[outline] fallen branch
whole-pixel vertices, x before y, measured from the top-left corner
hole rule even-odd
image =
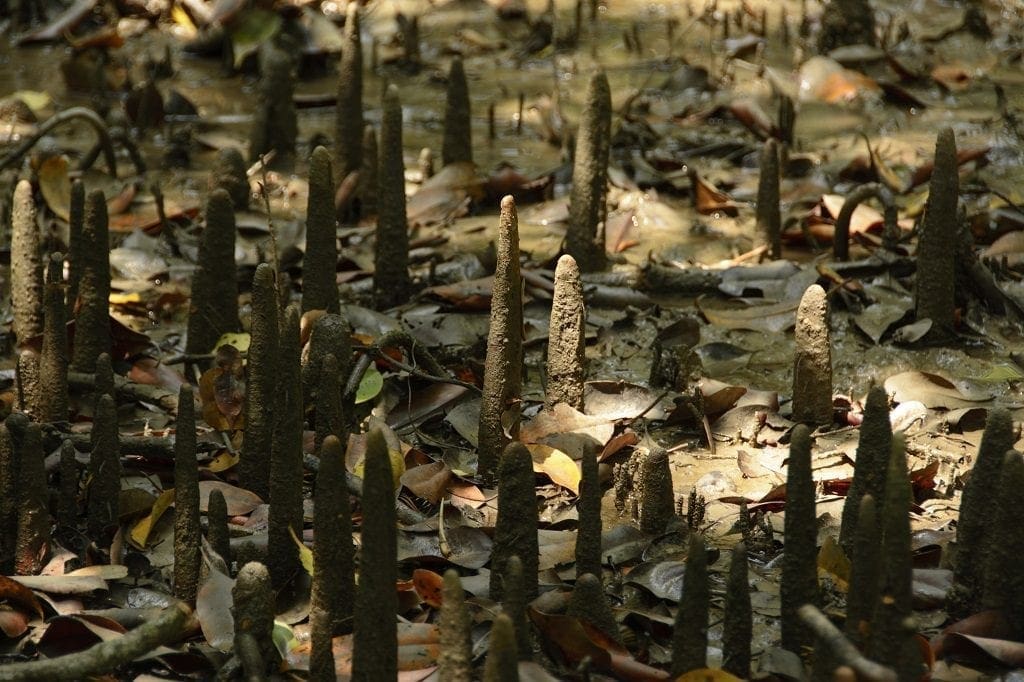
[[[176,392],[157,386],[132,382],[119,376],[114,376],[114,385],[119,397],[134,401],[146,402],[157,405],[161,408],[173,414],[177,412],[178,402],[178,397]],[[68,372],[68,384],[71,388],[91,390],[95,388],[95,375],[91,373]]]
[[[146,653],[160,646],[175,642],[185,633],[193,611],[186,604],[180,603],[166,609],[156,618],[117,638],[101,642],[83,651],[62,656],[23,663],[18,663],[0,666],[0,682],[17,682],[33,680],[68,681],[84,679],[88,677],[106,674]]]
[[[0,169],[5,169],[18,163],[25,154],[47,134],[59,125],[72,120],[80,119],[90,124],[96,130],[98,141],[106,161],[110,174],[116,178],[117,172],[116,156],[109,131],[104,121],[93,110],[83,107],[72,107],[56,114],[42,123],[34,134],[26,139],[0,160]]]
[[[799,608],[798,615],[815,637],[815,648],[826,648],[837,667],[848,667],[855,672],[857,680],[872,682],[897,682],[897,676],[891,669],[866,658],[820,610],[811,604],[805,604]]]

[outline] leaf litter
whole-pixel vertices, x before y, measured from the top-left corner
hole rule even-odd
[[[981,70],[996,69],[998,82],[1012,58],[991,58],[981,41],[963,53],[961,14],[910,11],[908,36],[875,52],[832,53],[794,64],[776,35],[721,39],[725,64],[680,64],[654,32],[655,18],[610,6],[590,38],[619,51],[620,26],[643,25],[648,53],[670,54],[655,67],[672,73],[661,88],[651,87],[648,64],[635,55],[614,58],[622,73],[608,222],[614,271],[584,281],[591,292],[588,338],[589,381],[582,411],[562,404],[542,409],[544,318],[527,334],[524,441],[533,457],[541,519],[541,579],[549,591],[529,607],[529,620],[551,642],[547,669],[521,662],[522,678],[560,676],[587,659],[595,672],[618,679],[665,679],[670,626],[686,570],[677,543],[640,533],[607,489],[602,501],[606,591],[617,599],[616,621],[632,634],[624,647],[563,610],[573,557],[581,458],[599,456],[605,488],[634,452],[656,444],[671,449],[673,491],[687,522],[715,547],[729,548],[736,538],[737,503],[744,501],[758,523],[753,554],[754,653],[762,676],[802,675],[801,663],[774,645],[779,609],[778,586],[791,394],[792,335],[799,294],[821,274],[835,219],[852,182],[881,181],[897,192],[903,234],[893,250],[883,248],[880,211],[862,203],[849,228],[860,271],[837,269],[831,285],[836,420],[818,433],[814,466],[823,539],[817,565],[841,601],[849,563],[836,542],[836,502],[848,489],[864,392],[873,382],[886,386],[894,426],[907,432],[916,531],[947,533],[956,525],[961,478],[967,475],[986,411],[998,406],[1020,411],[1020,353],[1020,319],[994,314],[984,301],[964,300],[960,312],[965,344],[937,348],[919,344],[929,328],[912,329],[912,281],[893,255],[913,253],[912,229],[924,206],[920,189],[933,173],[929,149],[937,110],[970,122]],[[124,326],[115,346],[116,371],[131,380],[121,397],[125,464],[153,481],[154,492],[132,505],[124,482],[120,539],[108,556],[70,543],[58,574],[3,578],[3,635],[17,649],[52,656],[125,635],[125,626],[89,613],[57,613],[51,600],[76,595],[88,608],[110,603],[131,610],[130,588],[168,593],[173,492],[166,468],[173,412],[131,386],[197,384],[204,424],[200,508],[207,513],[211,490],[223,492],[232,529],[244,542],[265,532],[265,501],[235,484],[246,381],[245,344],[217,344],[214,367],[199,376],[177,371],[198,222],[194,187],[211,156],[199,153],[192,172],[150,171],[165,184],[166,206],[147,183],[87,170],[86,179],[109,188],[113,229],[128,234],[110,254],[120,282],[110,302]],[[486,274],[495,195],[566,184],[566,170],[551,144],[577,116],[575,88],[548,84],[526,96],[525,133],[510,90],[552,69],[569,82],[565,49],[519,61],[521,34],[499,43],[490,9],[466,18],[461,39],[502,58],[473,64],[506,90],[489,92],[499,123],[497,149],[483,149],[478,167],[453,163],[422,182],[410,182],[409,222],[431,267],[422,296],[400,316],[346,303],[356,344],[368,345],[402,325],[462,382],[479,386],[492,281]],[[409,580],[398,644],[402,676],[436,667],[440,574],[445,566],[461,567],[477,621],[490,623],[495,607],[472,582],[487,574],[498,495],[474,474],[478,399],[467,386],[435,382],[379,360],[366,369],[355,393],[361,420],[383,420],[395,430],[389,436],[399,502],[422,520],[399,531],[400,572]],[[963,196],[968,227],[1006,297],[1022,306],[1019,171],[1015,171],[1015,110],[986,111],[986,123],[1004,125],[1005,137],[960,125],[968,139],[956,159],[973,190]],[[749,158],[763,138],[781,134],[767,107],[767,83],[800,99],[801,141],[815,156],[809,171],[785,179],[786,261],[752,268],[755,181]],[[300,277],[305,177],[265,171],[257,184],[267,208],[251,212],[236,261],[250,266],[273,250],[282,268]],[[1022,666],[1021,642],[985,611],[959,623],[926,619],[935,655],[981,669]],[[523,204],[525,279],[545,319],[552,265],[568,214],[564,197]],[[65,244],[73,161],[87,151],[75,137],[57,135],[60,152],[39,161],[35,176],[58,240]],[[214,77],[210,65],[193,65],[170,80],[194,98],[211,127],[206,139],[239,134],[239,77],[223,77],[224,92],[189,83],[195,72]],[[232,649],[231,572],[208,564],[196,605],[201,641],[224,652]],[[697,357],[694,374],[666,387],[649,386],[652,344],[693,311],[701,314],[695,333],[673,347]],[[287,12],[250,7],[232,27],[234,67],[243,69],[261,40],[277,32]],[[633,290],[638,271],[652,258],[679,271],[715,278],[715,294]],[[407,152],[435,143],[430,75],[407,75],[382,67],[388,75],[429,93],[411,96]],[[918,608],[942,610],[949,574],[932,567],[915,569],[914,588]],[[79,3],[20,42],[69,40],[94,3]],[[308,626],[277,624],[288,667],[301,672],[309,666]],[[872,129],[898,121],[907,129],[863,144],[846,138],[833,121],[840,115]],[[364,225],[353,225],[341,241],[351,264],[372,263]],[[330,20],[313,11],[318,34],[307,54],[336,52],[341,34]],[[697,41],[713,42],[722,18],[709,9],[689,29]],[[425,42],[441,40],[444,8],[421,9]],[[366,290],[368,269],[351,266],[337,274],[356,300]],[[92,411],[84,395],[77,395],[69,433],[85,434]],[[351,637],[333,640],[337,673],[351,674]],[[921,111],[908,114],[889,103],[893,78]],[[149,29],[178,57],[183,43],[169,24]],[[465,254],[473,255],[453,281],[434,280],[436,272]],[[374,10],[368,20],[374,36],[392,37],[391,19]],[[346,462],[351,473],[361,474],[360,436],[351,437]],[[314,111],[302,124],[307,137],[324,132],[325,118]],[[300,81],[307,97],[327,88],[328,79],[311,76]],[[678,679],[732,679],[719,669],[701,669]],[[499,155],[512,157],[521,169],[485,172]],[[141,51],[130,40],[102,48],[117,56]],[[157,159],[165,142],[145,139],[142,152]],[[182,644],[207,674],[215,661]],[[161,439],[152,449],[132,449],[130,438]],[[114,60],[103,77],[107,86],[121,78]],[[909,79],[906,65],[919,60],[923,79]],[[602,310],[597,294],[629,304]],[[719,666],[721,652],[713,642],[708,664]],[[294,536],[309,543],[308,523]]]

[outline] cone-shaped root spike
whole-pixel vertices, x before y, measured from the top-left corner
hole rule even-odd
[[[18,341],[22,344],[43,331],[43,269],[39,230],[31,182],[22,179],[16,185],[11,213],[11,294],[13,314],[13,328]]]
[[[850,555],[851,562],[850,573],[850,588],[848,592],[845,632],[852,642],[858,645],[866,644],[866,638],[872,615],[879,598],[879,582],[881,542],[881,529],[878,524],[878,514],[874,495],[866,494],[860,498],[856,530]]]
[[[239,465],[239,480],[242,487],[255,493],[265,500],[269,498],[270,446],[278,394],[276,367],[278,355],[279,316],[274,271],[271,265],[264,263],[257,266],[252,289],[252,310],[245,407],[245,425]]]
[[[853,480],[843,507],[840,542],[849,557],[852,553],[854,536],[859,525],[857,520],[861,498],[869,493],[877,500],[882,499],[891,448],[892,432],[888,406],[888,399],[885,389],[879,385],[870,389],[865,402],[864,411],[858,442]]]
[[[176,597],[190,604],[194,605],[199,581],[201,533],[200,522],[200,506],[196,452],[196,430],[193,392],[191,386],[183,385],[179,391],[178,410],[176,427],[174,472],[175,490],[174,535],[174,593]]]
[[[751,658],[752,622],[752,614],[748,574],[746,545],[742,541],[733,546],[726,590],[724,624],[722,638],[723,669],[741,679],[749,679]]]
[[[38,573],[47,557],[51,540],[50,535],[51,521],[47,506],[48,493],[40,424],[32,422],[26,425],[21,445],[20,468],[18,476],[18,514],[15,559],[15,572],[20,575],[32,575]]]
[[[793,421],[814,425],[823,425],[832,423],[832,366],[827,294],[818,284],[809,286],[802,297],[797,312],[795,336],[796,349],[795,353],[793,387]]]
[[[240,660],[247,679],[267,679],[279,669],[280,657],[273,641],[274,615],[274,595],[268,570],[262,563],[251,562],[244,565],[239,572],[232,592],[235,635],[235,652]]]
[[[439,678],[445,682],[472,682],[473,678],[471,631],[472,623],[466,607],[464,591],[458,573],[451,569],[445,573],[442,589],[442,602],[439,620],[440,651],[438,658]]]
[[[81,243],[81,262],[78,294],[80,301],[76,318],[71,370],[85,372],[93,371],[98,355],[111,352],[111,342],[108,304],[110,293],[109,230],[106,201],[102,191],[93,191],[87,196]]]
[[[952,567],[954,574],[954,586],[947,596],[947,609],[950,615],[959,619],[980,611],[982,607],[982,578],[989,555],[993,550],[992,539],[997,528],[995,518],[998,508],[992,501],[997,499],[1001,479],[1000,472],[1006,452],[1012,447],[1015,439],[1012,418],[1009,412],[1003,409],[993,409],[989,413],[977,456],[962,495]]]
[[[322,309],[330,313],[338,313],[340,309],[338,289],[336,280],[338,259],[334,198],[335,190],[330,155],[326,148],[319,146],[313,150],[310,160],[309,183],[306,223],[306,246],[303,264],[303,285],[302,308],[303,312]]]
[[[681,596],[673,630],[673,646],[671,672],[674,678],[690,671],[706,667],[706,653],[708,637],[709,601],[710,597],[707,568],[707,554],[702,536],[695,532],[690,535],[688,551],[686,559],[686,567]]]
[[[992,520],[993,535],[991,540],[984,573],[984,605],[989,608],[1002,608],[1016,638],[1024,633],[1024,578],[1019,570],[1012,569],[1024,554],[1024,525],[1020,524],[1019,512],[1024,491],[1024,461],[1020,452],[1006,451],[1000,474],[999,488]]]
[[[207,539],[214,552],[218,554],[227,566],[231,566],[232,560],[226,500],[222,490],[215,489],[210,492],[208,501],[207,522]]]
[[[223,190],[216,190],[210,194],[206,204],[206,225],[200,242],[197,266],[192,281],[192,298],[188,324],[186,349],[189,354],[204,354],[213,352],[217,342],[223,334],[239,330],[235,253],[236,227],[234,212],[229,195]]]
[[[654,535],[664,533],[675,516],[675,505],[671,474],[667,452],[661,448],[654,448],[640,461],[640,480],[639,521],[640,528],[643,532]]]
[[[226,191],[231,199],[233,207],[237,210],[244,210],[248,208],[250,197],[250,189],[245,161],[237,147],[226,147],[218,152],[210,178],[209,187],[211,192],[216,189],[222,189]]]
[[[302,442],[303,420],[300,367],[300,313],[297,304],[292,304],[287,308],[281,321],[278,348],[276,387],[278,409],[275,415],[270,466],[270,514],[268,534],[268,567],[276,590],[281,590],[299,568],[298,550],[291,533],[300,535],[302,527]]]
[[[901,679],[918,679],[922,664],[919,651],[914,643],[911,629],[906,625],[912,616],[912,564],[909,507],[912,500],[911,486],[908,476],[903,433],[896,433],[893,439],[880,522],[882,533],[881,553],[885,560],[880,573],[880,599],[876,607],[871,625],[871,639],[868,649],[871,658],[896,670]]]
[[[537,529],[538,520],[532,456],[525,446],[514,441],[505,450],[501,458],[499,471],[498,510],[491,561],[490,595],[493,600],[502,600],[504,592],[504,577],[507,563],[512,556],[518,556],[522,563],[527,601],[532,600],[537,594],[539,555]]]
[[[782,647],[796,653],[801,652],[804,646],[810,645],[810,636],[798,615],[798,609],[805,604],[818,604],[817,565],[817,528],[815,502],[815,486],[812,475],[810,431],[806,425],[799,424],[792,430],[786,483],[787,495],[786,511],[784,520],[785,552],[783,556],[780,592],[781,598],[781,613]]]
[[[58,502],[58,525],[63,528],[73,528],[77,526],[79,511],[78,506],[79,484],[79,474],[75,448],[73,443],[69,438],[61,443],[59,468],[60,474],[60,498]],[[0,493],[2,493],[2,486],[0,486]]]
[[[782,258],[781,237],[780,187],[779,160],[779,149],[775,138],[770,138],[765,142],[760,159],[760,172],[757,197],[756,224],[759,236],[765,240],[768,245],[771,258],[776,260]]]
[[[590,79],[576,142],[573,175],[573,183],[570,198],[570,213],[565,245],[566,251],[575,258],[582,272],[591,272],[603,270],[607,261],[605,250],[605,231],[607,178],[611,133],[611,103],[610,90],[607,78],[603,71],[597,71]]]
[[[325,438],[320,454],[320,466],[316,480],[314,527],[314,567],[311,605],[324,611],[328,618],[328,626],[331,634],[341,634],[351,628],[352,610],[355,598],[354,571],[354,549],[352,541],[351,512],[345,476],[344,452],[338,437],[330,435]]]
[[[596,454],[588,450],[584,451],[581,467],[580,493],[577,505],[579,520],[575,549],[576,572],[577,578],[588,573],[601,577],[601,538],[602,530],[601,507],[602,491]]]
[[[68,316],[72,315],[76,307],[82,270],[84,217],[86,198],[84,184],[81,180],[74,180],[71,185],[69,214],[68,267],[68,285],[67,296]]]
[[[564,255],[558,261],[555,273],[554,293],[549,328],[549,341],[547,359],[547,382],[545,396],[546,407],[552,407],[561,401],[578,410],[583,410],[584,383],[586,378],[585,365],[585,315],[582,286],[578,267],[572,256]]]
[[[281,169],[293,166],[298,132],[297,115],[293,100],[295,79],[293,73],[294,65],[291,55],[272,41],[266,41],[261,46],[259,52],[260,79],[257,88],[257,108],[254,116],[250,144],[250,161],[255,162],[262,155],[274,150],[275,154],[272,165]]]
[[[407,301],[411,284],[408,269],[408,255],[409,247],[402,147],[402,111],[397,88],[389,84],[383,96],[378,168],[378,217],[374,258],[374,294],[379,306],[388,307]]]
[[[605,594],[602,582],[597,576],[589,573],[577,577],[567,611],[569,615],[585,620],[602,632],[611,639],[617,642],[620,638],[619,628]]]
[[[507,615],[502,613],[495,618],[490,633],[490,646],[485,664],[483,680],[487,682],[518,682],[519,678],[516,643],[514,626],[511,620]]]
[[[513,555],[506,561],[503,579],[503,595],[502,610],[512,620],[516,635],[518,655],[521,660],[529,660],[532,656],[531,633],[527,613],[528,599],[525,591],[526,587],[523,564],[517,555]]]
[[[42,346],[40,357],[40,399],[38,407],[40,419],[47,422],[62,422],[68,419],[68,393],[67,376],[69,360],[69,353],[66,323],[67,311],[64,295],[62,278],[63,258],[61,254],[53,254],[48,262],[47,277],[44,293],[44,303],[45,313]]]
[[[89,464],[90,484],[88,496],[88,527],[90,535],[94,537],[104,536],[107,530],[118,521],[118,502],[121,485],[120,481],[122,473],[120,458],[118,426],[116,408],[113,398],[108,395],[101,395],[97,402],[92,435],[93,447]]]
[[[397,557],[396,516],[394,502],[394,482],[388,449],[383,433],[378,428],[368,435],[366,448],[362,502],[363,506],[362,545],[360,565],[371,570],[361,570],[354,615],[354,644],[352,680],[356,682],[373,682],[396,679],[397,674],[397,623],[398,599],[395,585],[397,578]]]
[[[953,334],[955,309],[956,249],[951,246],[957,242],[959,181],[956,142],[953,131],[947,128],[940,131],[937,138],[934,163],[925,214],[916,255],[918,267],[915,291],[916,315],[919,320],[927,318],[933,321],[926,339],[941,341]]]
[[[442,164],[446,166],[452,163],[463,162],[473,163],[470,100],[466,76],[461,58],[456,57],[451,63],[448,74],[442,150]]]
[[[518,436],[522,363],[522,326],[523,316],[520,271],[518,220],[514,201],[510,195],[502,199],[497,242],[497,266],[494,278],[478,435],[478,474],[487,481],[492,481],[500,454],[508,441],[506,428],[513,439]]]
[[[334,152],[334,160],[337,182],[342,182],[349,173],[360,170],[363,165],[363,130],[364,126],[363,103],[363,59],[361,46],[359,4],[354,2],[347,8],[342,53],[338,71],[337,106],[335,119]]]

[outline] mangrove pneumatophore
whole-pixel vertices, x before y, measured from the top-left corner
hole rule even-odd
[[[355,600],[352,682],[375,682],[395,679],[398,671],[397,630],[398,595],[395,586],[397,579],[397,539],[393,476],[388,448],[382,430],[376,428],[369,433],[366,446],[362,502],[363,508],[360,561],[361,571]]]
[[[940,131],[937,136],[934,161],[927,202],[916,254],[917,272],[915,287],[915,303],[917,320],[930,319],[932,324],[925,338],[929,342],[940,343],[950,339],[954,332],[955,310],[956,266],[958,219],[959,180],[956,141],[952,130],[947,128]]]
[[[78,294],[79,302],[76,316],[71,371],[88,372],[94,369],[97,357],[102,353],[111,353],[110,321],[108,309],[110,292],[109,229],[106,201],[103,192],[96,190],[87,195],[82,234],[81,262]]]
[[[525,582],[525,593],[528,601],[536,597],[539,565],[537,527],[538,520],[532,456],[525,446],[517,442],[511,442],[502,454],[498,474],[498,511],[491,557],[490,596],[492,600],[499,601],[503,598],[505,565],[514,554],[522,563]]]
[[[223,190],[217,189],[209,195],[206,205],[206,223],[199,246],[196,269],[192,278],[191,299],[187,330],[186,353],[199,355],[212,353],[217,342],[224,333],[240,331],[235,256],[236,226],[234,211],[229,195]]]
[[[576,141],[568,224],[565,243],[565,251],[574,258],[582,272],[593,272],[602,270],[606,267],[605,234],[607,179],[611,134],[611,101],[609,84],[604,71],[598,71],[591,76],[586,94]]]
[[[833,418],[832,401],[832,370],[828,299],[824,290],[818,284],[812,284],[803,294],[797,312],[795,335],[796,344],[793,377],[792,414],[793,421],[814,426],[830,424]]]
[[[993,548],[993,541],[997,528],[995,521],[998,506],[992,503],[998,498],[1003,463],[1007,451],[1011,449],[1015,440],[1012,416],[1006,409],[998,408],[990,411],[974,463],[961,497],[960,513],[956,528],[956,543],[950,546],[952,553],[953,586],[947,594],[946,607],[952,617],[962,619],[982,609],[982,586],[985,567]]]
[[[817,605],[819,600],[817,577],[817,530],[815,500],[815,486],[812,475],[810,431],[806,425],[799,424],[792,430],[786,483],[787,497],[784,524],[785,550],[782,561],[782,572],[780,588],[781,606],[781,641],[782,647],[796,653],[801,652],[803,647],[811,645],[811,637],[798,615],[798,609],[805,604]]]
[[[190,604],[195,603],[199,582],[201,557],[200,496],[198,482],[198,466],[196,456],[196,429],[193,390],[189,385],[182,385],[179,390],[178,409],[176,425],[174,471],[174,563],[173,586],[175,597]]]
[[[457,57],[452,60],[448,74],[443,139],[441,153],[442,166],[462,162],[473,163],[471,108],[467,80],[462,60]]]
[[[11,212],[11,250],[10,254],[11,302],[13,317],[13,329],[18,342],[23,343],[43,332],[43,269],[36,209],[31,182],[22,179],[16,184]]]
[[[276,372],[279,338],[279,313],[274,268],[266,262],[258,265],[253,279],[250,332],[250,346],[248,352],[244,432],[238,468],[240,485],[265,500],[269,499],[271,441],[278,394]]]
[[[337,314],[340,309],[338,287],[336,282],[338,253],[336,231],[336,213],[334,207],[334,185],[330,155],[326,148],[319,146],[314,149],[310,158],[309,181],[306,221],[306,246],[303,261],[303,278],[302,311],[321,310]]]
[[[407,222],[403,155],[402,150],[402,111],[397,87],[389,84],[384,93],[382,103],[382,114],[378,169],[378,216],[374,257],[374,297],[378,307],[387,308],[407,301],[411,285],[408,264],[409,243]]]
[[[514,199],[507,195],[501,203],[497,243],[497,266],[494,277],[478,432],[478,475],[487,481],[493,481],[500,455],[510,437],[516,438],[519,428],[519,405],[522,371],[522,290],[520,270],[518,220]]]
[[[579,270],[575,261],[570,255],[563,255],[558,261],[555,272],[554,292],[550,317],[547,359],[547,383],[545,387],[545,406],[552,407],[561,401],[582,412],[584,399],[585,367],[585,314],[582,287]]]

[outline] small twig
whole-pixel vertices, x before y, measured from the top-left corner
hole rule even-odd
[[[864,680],[872,682],[896,682],[897,675],[889,668],[866,658],[820,610],[811,604],[805,604],[799,608],[798,615],[815,637],[816,647],[826,647],[839,666],[847,666],[855,672],[858,680]]]
[[[368,355],[372,355],[374,359],[380,360],[390,365],[395,368],[406,372],[413,376],[435,382],[451,384],[472,390],[478,394],[482,393],[481,389],[473,384],[450,377],[429,374],[412,366],[388,356],[378,348],[374,347],[369,347],[364,350]]]
[[[96,112],[84,107],[72,107],[56,114],[40,125],[37,131],[31,136],[26,139],[0,160],[0,169],[4,169],[15,165],[41,139],[56,127],[68,121],[76,119],[82,119],[91,125],[95,130],[110,173],[113,177],[117,177],[117,170],[116,157],[109,131],[105,123]]]
[[[0,682],[18,682],[32,680],[78,680],[107,673],[160,646],[172,643],[184,635],[192,616],[192,610],[183,603],[178,603],[166,609],[156,618],[114,639],[106,640],[79,652],[31,662],[10,664],[0,667]]]
[[[119,395],[128,399],[157,404],[163,409],[176,414],[178,406],[177,393],[159,386],[131,382],[119,376],[114,376],[114,383],[115,389]],[[95,375],[91,373],[68,372],[68,387],[87,390],[95,388]]]
[[[424,521],[428,518],[420,512],[400,502],[396,498],[395,507],[398,521],[405,525],[414,525]],[[349,494],[357,498],[362,498],[363,480],[351,473],[346,471],[346,487]],[[303,457],[303,464],[306,469],[315,473],[319,472],[320,462],[319,458],[306,452]]]

